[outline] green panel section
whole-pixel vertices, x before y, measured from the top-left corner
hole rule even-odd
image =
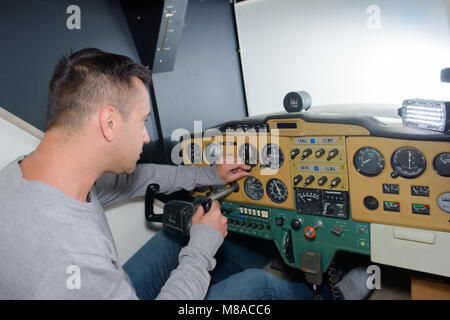
[[[366,255],[370,255],[370,229],[368,223],[356,222],[351,219],[351,211],[349,219],[342,219],[304,214],[300,214],[295,211],[285,210],[253,205],[242,205],[237,203],[222,201],[221,206],[224,214],[228,219],[228,231],[237,232],[260,238],[273,240],[286,263],[290,266],[301,270],[300,257],[303,252],[308,250],[318,252],[322,255],[323,271],[327,270],[334,256],[337,251],[344,251],[357,253]],[[286,238],[290,230],[291,233],[293,262],[288,261],[285,246]],[[306,226],[315,226],[319,220],[323,225],[316,229],[316,234],[314,238],[310,239],[306,237],[304,231]],[[296,230],[290,225],[293,219],[301,219],[302,223],[300,229]],[[278,217],[278,220],[283,219],[283,225],[279,227],[276,223]],[[261,216],[263,211],[268,211],[268,219]],[[247,215],[240,212],[247,208]],[[338,235],[331,230],[342,234]]]

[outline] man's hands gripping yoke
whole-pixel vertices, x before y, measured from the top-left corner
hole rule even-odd
[[[227,218],[222,215],[220,208],[219,202],[216,200],[214,200],[209,211],[204,215],[204,210],[202,206],[198,207],[195,213],[192,217],[192,225],[199,224],[203,224],[208,225],[214,228],[220,232],[225,239],[227,232]]]

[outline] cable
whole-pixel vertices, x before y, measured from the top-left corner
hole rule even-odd
[[[336,269],[336,264],[334,260],[333,260],[330,265],[328,272],[329,283],[330,283],[332,299],[335,300],[341,300],[342,296],[340,291],[337,285],[337,283],[339,279],[341,271]]]

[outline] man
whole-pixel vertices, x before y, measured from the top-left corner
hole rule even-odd
[[[146,68],[123,56],[106,53],[96,49],[84,49],[61,59],[54,72],[49,89],[47,117],[47,128],[44,139],[34,152],[14,161],[0,172],[0,202],[2,207],[0,233],[0,299],[7,299],[123,299],[136,298],[136,294],[121,265],[102,207],[125,198],[143,196],[149,183],[156,182],[160,185],[160,192],[168,193],[181,189],[191,190],[197,185],[211,185],[228,183],[247,175],[248,166],[237,164],[226,164],[206,168],[144,164],[136,166],[144,144],[150,142],[145,123],[150,113],[149,97],[145,84],[151,80]],[[159,292],[158,299],[203,299],[209,286],[209,273],[215,265],[214,255],[227,234],[226,218],[222,216],[216,200],[210,211],[203,215],[203,209],[199,208],[192,219],[191,237],[188,244],[180,252],[178,265]]]
[[[289,283],[259,269],[220,264],[218,280],[210,287],[211,272],[216,264],[214,256],[227,234],[226,218],[222,216],[217,200],[206,215],[200,206],[193,217],[189,241],[161,232],[151,239],[131,258],[122,266],[102,207],[127,198],[143,196],[149,183],[160,184],[160,192],[169,193],[182,189],[191,190],[198,185],[216,185],[231,182],[248,175],[249,166],[235,163],[203,168],[146,164],[135,165],[144,145],[150,141],[144,124],[150,113],[149,98],[145,84],[151,80],[147,69],[127,57],[104,52],[97,49],[84,49],[62,58],[56,67],[49,88],[47,116],[47,129],[43,140],[34,152],[15,160],[0,171],[0,299],[204,299],[311,299],[314,295],[304,283]]]

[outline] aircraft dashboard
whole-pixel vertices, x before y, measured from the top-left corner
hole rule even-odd
[[[386,124],[370,116],[342,115],[321,115],[308,112],[272,114],[224,123],[216,128],[222,134],[209,137],[200,137],[184,140],[182,144],[184,164],[212,165],[223,154],[238,155],[244,162],[252,167],[251,175],[238,181],[239,187],[238,191],[221,200],[222,213],[228,217],[228,230],[264,239],[273,240],[285,263],[292,267],[306,270],[305,255],[311,252],[318,253],[322,259],[323,271],[327,270],[337,251],[345,251],[368,255],[382,263],[393,264],[385,255],[391,245],[391,252],[386,255],[396,255],[396,240],[408,241],[414,247],[426,243],[432,246],[441,241],[447,244],[450,227],[450,136],[442,133],[406,127],[396,124]],[[437,255],[449,259],[448,254],[439,249],[428,261],[433,267],[424,266],[421,261],[405,267],[449,276],[447,268],[438,266]],[[394,237],[387,238],[374,227],[393,227]],[[205,195],[212,190],[199,190],[191,194],[195,197]],[[375,258],[381,251],[383,257]],[[434,236],[435,241],[428,240]]]

